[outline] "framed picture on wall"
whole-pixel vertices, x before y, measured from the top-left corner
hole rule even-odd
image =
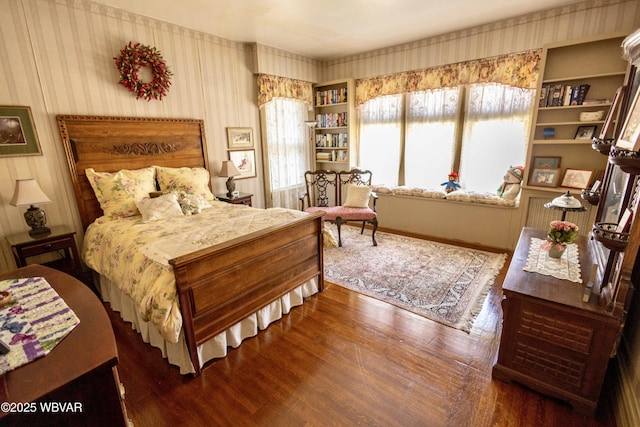
[[[640,150],[640,104],[639,100],[640,96],[640,90],[638,90],[631,105],[619,137],[616,143],[616,148],[625,150],[636,151]]]
[[[253,128],[227,128],[228,148],[233,150],[236,149],[250,149],[254,148],[253,135]]]
[[[25,106],[0,106],[0,157],[22,156],[35,155],[42,155],[40,145],[32,119],[30,108]]]
[[[231,160],[241,173],[241,175],[236,177],[234,179],[241,179],[248,178],[256,176],[255,157],[255,150],[237,150],[235,151],[229,151],[229,160]]]
[[[593,174],[593,170],[589,170],[575,169],[567,168],[564,174],[561,185],[563,187],[582,189],[588,188],[591,179]]]
[[[546,187],[557,187],[559,179],[560,173],[560,168],[534,168],[532,171],[530,180],[529,181],[529,185],[535,186]]]
[[[536,156],[533,160],[533,169],[548,168],[560,168],[561,161],[561,157],[551,156],[553,157],[545,156]]]

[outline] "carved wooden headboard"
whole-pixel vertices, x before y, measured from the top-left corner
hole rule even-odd
[[[83,228],[84,230],[97,218],[103,214],[92,188],[85,174],[85,168],[92,168],[99,172],[113,172],[123,169],[137,169],[154,165],[172,167],[204,167],[209,171],[203,121],[194,119],[175,119],[58,115],[57,119]]]

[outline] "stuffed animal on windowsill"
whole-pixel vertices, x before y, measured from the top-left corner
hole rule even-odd
[[[448,176],[448,181],[441,184],[443,186],[446,193],[449,193],[459,189],[460,185],[458,181],[459,176],[457,172],[451,172]]]
[[[521,184],[523,178],[524,168],[523,166],[510,166],[504,176],[504,180],[501,186],[497,190],[497,195],[504,199],[512,200],[516,198],[520,192]]]

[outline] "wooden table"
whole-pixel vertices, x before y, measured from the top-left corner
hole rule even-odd
[[[51,228],[51,233],[45,236],[34,237],[25,232],[5,236],[5,238],[11,246],[17,268],[28,265],[27,258],[54,252],[62,251],[66,256],[43,264],[64,272],[71,274],[78,278],[82,278],[82,265],[75,241],[75,232],[66,226],[55,226]]]
[[[237,195],[229,196],[225,193],[215,195],[216,198],[221,201],[232,204],[241,204],[249,206],[252,206],[252,198],[253,194],[249,193],[245,193],[239,192]]]
[[[0,280],[28,277],[44,277],[80,319],[80,324],[47,355],[0,376],[0,425],[10,425],[122,426],[127,425],[127,417],[116,366],[118,361],[116,342],[109,318],[102,303],[88,287],[66,273],[42,265],[31,265],[0,275]]]
[[[521,383],[541,393],[561,399],[571,404],[575,411],[592,417],[595,413],[610,358],[615,354],[622,328],[621,322],[613,317],[611,312],[599,304],[597,295],[592,295],[589,302],[583,302],[584,289],[591,273],[592,259],[587,238],[581,235],[577,240],[582,284],[523,270],[528,257],[531,238],[545,239],[546,231],[524,227],[503,284],[503,327],[498,360],[492,372],[494,378]]]

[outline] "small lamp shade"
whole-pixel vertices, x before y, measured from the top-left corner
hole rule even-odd
[[[35,179],[22,179],[20,180],[16,180],[16,184],[13,196],[10,202],[11,205],[17,207],[34,205],[35,204],[50,203],[51,201],[41,189]]]
[[[235,165],[232,160],[222,161],[222,166],[219,175],[221,177],[228,177],[226,183],[227,191],[228,189],[227,196],[232,197],[235,191],[235,182],[233,177],[236,176],[241,175],[241,173]]]
[[[229,161],[224,161],[222,162],[222,166],[219,175],[221,177],[231,177],[241,175],[241,173],[235,165],[232,160],[227,160]]]
[[[571,195],[568,190],[564,195],[557,197],[544,205],[545,207],[562,211],[562,216],[561,220],[564,221],[566,216],[566,212],[583,212],[587,210],[581,203],[580,201]]]
[[[33,205],[37,204],[50,203],[51,201],[41,189],[35,179],[24,179],[17,180],[13,196],[9,204],[16,207],[29,206],[24,215],[26,223],[31,227],[29,234],[33,237],[45,236],[50,233],[50,229],[46,225],[46,213]]]

